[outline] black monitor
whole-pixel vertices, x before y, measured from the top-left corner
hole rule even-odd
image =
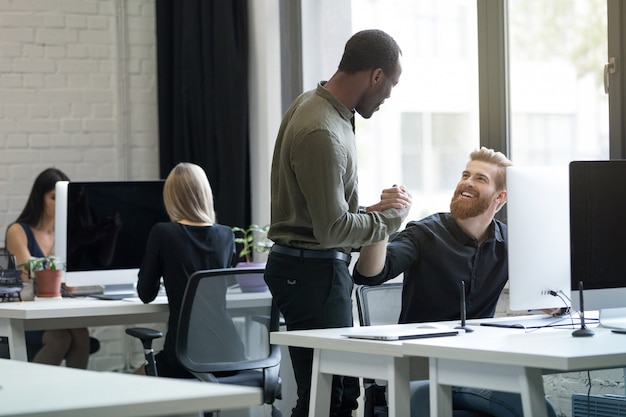
[[[607,327],[626,327],[626,160],[605,160],[601,161],[574,161],[570,163],[570,224],[571,246],[571,279],[572,303],[575,308],[579,308],[579,283],[583,282],[584,306],[586,310],[600,310],[600,325]]]
[[[141,265],[148,236],[153,224],[170,221],[163,204],[163,180],[147,181],[85,182],[58,182],[56,186],[55,231],[56,254],[66,259],[67,265],[64,282],[69,286],[81,286],[100,285],[104,286],[123,285],[132,285],[136,283],[138,271]]]

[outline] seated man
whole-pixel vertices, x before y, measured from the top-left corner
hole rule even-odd
[[[465,282],[467,318],[484,318],[493,317],[500,294],[508,279],[507,244],[507,226],[493,217],[506,203],[506,167],[512,164],[503,154],[484,147],[472,153],[451,200],[449,213],[437,213],[418,221],[409,222],[404,230],[393,236],[390,242],[385,240],[363,247],[353,273],[356,284],[377,285],[404,273],[404,279],[400,323],[453,320],[461,318],[459,295],[461,280]],[[504,417],[523,417],[521,397],[517,394],[458,387],[453,387],[453,409],[473,411],[481,415]],[[427,381],[412,381],[411,386],[411,417],[429,416],[429,393]],[[548,400],[547,405],[550,417],[557,415]]]

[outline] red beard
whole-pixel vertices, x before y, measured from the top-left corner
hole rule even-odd
[[[476,217],[486,212],[491,203],[491,196],[485,197],[479,194],[473,199],[468,201],[460,198],[463,189],[457,188],[450,204],[450,211],[453,218],[462,220],[467,218]]]

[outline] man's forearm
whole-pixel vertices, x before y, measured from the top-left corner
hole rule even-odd
[[[359,273],[364,276],[369,277],[377,275],[383,270],[385,263],[388,238],[386,238],[378,242],[361,247],[358,263],[356,264],[356,268]]]

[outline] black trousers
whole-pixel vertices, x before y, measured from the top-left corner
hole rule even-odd
[[[352,303],[351,298],[353,283],[346,260],[302,258],[275,253],[270,253],[265,272],[265,280],[286,322],[287,330],[298,330],[341,327],[349,327],[353,326]],[[298,400],[292,411],[292,417],[308,417],[313,353],[313,349],[290,347],[290,355],[297,385]],[[357,399],[360,394],[358,378],[338,376],[333,376],[330,413],[330,417],[348,417],[357,407]]]

